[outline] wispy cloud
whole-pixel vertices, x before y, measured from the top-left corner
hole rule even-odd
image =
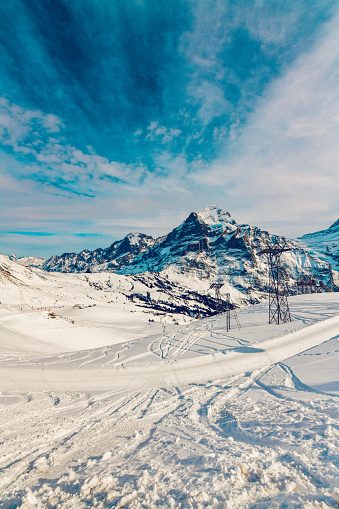
[[[16,152],[20,152],[26,154],[37,153],[39,145],[44,142],[40,139],[41,134],[44,137],[49,134],[59,132],[63,125],[61,120],[56,116],[52,114],[44,114],[42,111],[25,109],[16,104],[12,104],[3,96],[0,100],[0,143],[11,147]]]
[[[145,168],[141,165],[130,165],[109,160],[105,157],[95,154],[92,149],[86,153],[65,142],[63,123],[58,117],[38,111],[26,110],[18,105],[12,104],[4,98],[0,98],[0,142],[15,153],[23,157],[24,166],[20,166],[18,177],[30,178],[43,183],[78,194],[89,194],[102,189],[102,180],[108,179],[132,185],[138,185],[145,174]],[[180,133],[169,131],[162,132],[162,136],[176,136]],[[8,184],[11,180],[8,175],[2,175],[2,180]],[[59,133],[59,137],[54,136]]]
[[[25,231],[0,231],[0,234],[3,235],[21,235],[31,237],[38,237],[53,236],[57,234],[50,232]]]
[[[236,1],[208,0],[159,2],[67,2],[59,0],[50,3],[17,1],[0,3],[0,61],[1,67],[0,100],[0,198],[2,219],[12,232],[55,232],[56,236],[32,237],[31,251],[44,244],[44,251],[60,251],[73,242],[74,248],[91,246],[124,236],[126,229],[146,228],[149,234],[163,234],[193,210],[199,210],[213,202],[229,210],[237,220],[255,222],[274,229],[283,219],[285,234],[299,234],[337,219],[337,120],[335,114],[338,110],[336,37],[337,23],[335,0]],[[16,246],[28,236],[15,235]]]
[[[209,144],[211,138],[206,136],[206,128],[210,123],[212,128],[226,126],[222,133],[224,143],[233,138],[236,130],[242,126],[256,107],[256,103],[270,83],[275,80],[300,53],[309,49],[319,24],[319,19],[325,20],[333,15],[333,2],[329,0],[319,4],[312,2],[311,6],[304,0],[297,2],[286,0],[284,6],[279,2],[268,2],[262,1],[244,2],[241,7],[237,2],[212,1],[199,0],[194,3],[192,28],[182,36],[181,50],[190,64],[189,83],[187,87],[188,98],[197,108],[195,113],[204,127],[201,134]]]
[[[179,129],[171,128],[159,125],[159,121],[152,121],[146,130],[147,132],[146,136],[146,140],[152,141],[159,140],[163,144],[167,144],[171,142],[175,138],[179,136],[183,132]]]
[[[262,97],[255,110],[228,152],[218,159],[210,168],[206,168],[195,176],[199,181],[212,186],[223,184],[232,201],[238,195],[246,203],[245,211],[254,210],[253,215],[255,219],[263,221],[264,217],[270,217],[271,221],[283,218],[285,222],[294,222],[298,225],[323,220],[324,215],[338,214],[339,176],[337,166],[339,155],[338,133],[339,129],[339,90],[337,85],[339,77],[339,51],[336,43],[339,26],[339,14],[324,27],[312,49],[298,58],[284,75],[277,79]]]

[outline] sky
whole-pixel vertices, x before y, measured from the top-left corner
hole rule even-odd
[[[0,4],[0,253],[48,257],[55,254],[105,247],[134,230],[154,236],[164,235],[185,219],[191,211],[199,211],[213,204],[229,212],[237,222],[256,225],[266,230],[293,238],[328,227],[339,218],[339,86],[339,2],[331,0],[170,0],[9,0]]]

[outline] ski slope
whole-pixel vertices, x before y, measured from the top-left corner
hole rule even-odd
[[[339,502],[338,478],[339,470],[338,448],[339,294],[297,296],[290,299],[292,322],[278,326],[267,324],[267,303],[239,309],[240,330],[232,317],[232,329],[226,335],[223,315],[177,323],[169,316],[144,313],[123,300],[113,305],[97,299],[96,306],[76,307],[68,303],[72,296],[68,293],[63,307],[61,299],[55,308],[25,309],[2,301],[0,308],[0,501],[0,507],[45,508],[129,507],[134,508],[156,507],[295,508],[335,508]]]
[[[51,360],[42,358],[25,366],[17,362],[16,369],[3,365],[0,374],[0,386],[6,390],[20,390],[24,388],[31,391],[43,390],[106,391],[113,387],[122,391],[127,387],[131,390],[145,390],[161,387],[169,387],[179,384],[200,383],[210,381],[212,372],[214,378],[223,378],[240,374],[247,371],[253,372],[283,361],[302,352],[339,336],[339,315],[294,332],[275,338],[256,343],[254,346],[237,348],[199,357],[167,361],[165,357],[153,360],[154,352],[146,351],[128,358],[124,362],[118,361],[117,357],[108,360],[107,350],[94,351],[84,357],[78,357],[71,363],[65,363],[65,354]],[[177,355],[190,349],[195,343],[195,337],[188,333],[188,339],[183,336],[182,345],[176,347]],[[144,360],[148,361],[146,370]]]

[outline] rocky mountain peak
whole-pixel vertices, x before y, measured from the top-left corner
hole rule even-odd
[[[298,239],[312,252],[330,264],[335,270],[339,270],[339,219],[327,229],[307,234]]]
[[[131,232],[124,238],[128,239],[129,243],[132,245],[137,245],[141,243],[143,241],[148,240],[150,241],[155,240],[150,236],[137,232]]]
[[[213,226],[214,225],[227,223],[230,224],[236,224],[236,221],[231,217],[230,213],[219,208],[215,205],[210,205],[212,206],[207,207],[202,211],[197,213],[198,218],[206,224]]]
[[[276,237],[257,227],[244,224],[239,225],[228,213],[213,204],[200,212],[193,212],[179,225],[166,235],[156,239],[141,233],[130,233],[121,240],[116,241],[106,249],[99,248],[93,251],[83,251],[79,253],[65,253],[59,257],[53,257],[42,265],[45,270],[68,272],[99,272],[106,271],[124,274],[142,274],[147,272],[172,274],[173,278],[187,278],[203,281],[208,285],[210,280],[225,280],[250,302],[265,294],[267,282],[267,267],[265,261],[256,255],[268,242]],[[328,231],[325,243],[320,242],[324,247],[321,256],[327,263],[321,260],[315,251],[319,245],[319,237],[310,240],[306,243],[312,246],[312,257],[289,241],[292,250],[284,259],[290,278],[290,285],[302,274],[310,272],[326,282],[329,277],[328,260],[335,271],[337,267],[337,240],[338,233],[336,221]]]
[[[339,218],[336,222],[331,225],[329,229],[337,231],[339,231]]]

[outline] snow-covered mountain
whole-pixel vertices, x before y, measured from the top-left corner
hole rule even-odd
[[[205,271],[191,264],[186,276],[179,273],[180,263],[169,266],[160,273],[120,274],[110,272],[82,273],[47,272],[36,268],[27,268],[0,254],[0,372],[2,469],[5,475],[0,477],[1,507],[41,508],[54,507],[157,507],[218,507],[281,507],[281,499],[287,507],[337,507],[339,491],[335,484],[339,469],[334,454],[338,441],[338,359],[339,293],[294,296],[289,299],[292,321],[284,324],[267,324],[268,302],[242,308],[231,320],[232,331],[225,331],[225,317],[221,314],[196,321],[191,318],[215,314],[213,298],[169,280],[170,274],[201,288],[210,281],[197,278]],[[173,237],[199,229],[201,215],[194,215]],[[220,235],[211,236],[210,226],[205,217],[206,233],[210,251]],[[286,261],[291,267],[307,258],[295,258],[293,250]],[[240,240],[232,249],[242,252]],[[203,256],[202,249],[192,254]],[[227,281],[224,289],[232,289]]]
[[[115,271],[131,263],[134,258],[141,253],[149,249],[157,241],[150,236],[140,233],[130,233],[123,239],[115,242],[106,249],[99,248],[93,251],[84,250],[79,253],[65,253],[60,256],[53,256],[40,266],[44,269],[48,271],[73,272],[80,272]]]
[[[50,273],[34,268],[25,267],[5,256],[0,254],[0,304],[22,306],[24,309],[43,306],[48,307],[59,306],[61,302],[70,306],[89,306],[113,303],[121,307],[128,305],[131,311],[147,312],[170,316],[175,320],[180,316],[198,317],[214,315],[219,309],[219,303],[213,295],[209,295],[184,286],[178,282],[170,281],[164,276],[154,273],[124,275],[104,272],[96,273]],[[238,296],[232,294],[236,301]]]
[[[328,283],[330,278],[328,264],[315,253],[311,254],[302,246],[290,240],[273,235],[257,227],[244,224],[237,224],[230,214],[215,206],[211,206],[199,213],[192,212],[187,219],[167,235],[157,239],[141,234],[130,234],[122,240],[114,242],[109,248],[92,251],[85,250],[78,254],[66,253],[61,256],[54,256],[45,262],[42,267],[49,271],[76,272],[97,272],[108,271],[123,274],[142,274],[148,272],[157,272],[171,280],[199,291],[207,291],[212,281],[223,281],[226,285],[222,292],[233,290],[238,294],[235,300],[239,302],[255,302],[261,299],[267,291],[268,273],[266,261],[256,254],[271,240],[284,240],[292,250],[284,255],[288,285],[292,287],[301,274],[310,274]],[[334,278],[338,281],[338,274],[334,272]]]
[[[25,286],[33,284],[40,286],[41,282],[45,279],[41,270],[41,275],[38,274],[33,270],[29,267],[24,266],[16,261],[12,260],[7,256],[0,254],[0,283],[3,285],[14,283],[18,286]]]
[[[46,259],[38,257],[32,256],[22,257],[18,257],[14,254],[10,255],[8,255],[8,257],[11,261],[15,261],[21,265],[28,267],[41,267],[46,261]]]
[[[331,264],[332,268],[338,271],[339,269],[339,219],[327,229],[319,231],[314,233],[310,233],[303,236],[299,239],[305,246],[308,250],[327,262],[327,263]]]
[[[241,329],[232,316],[232,330],[226,332],[224,315],[195,320],[183,315],[146,309],[151,303],[174,304],[177,298],[188,303],[184,290],[156,274],[121,275],[114,273],[48,273],[36,268],[28,269],[0,255],[0,337],[1,467],[4,474],[0,478],[1,508],[16,508],[193,507],[227,507],[236,509],[253,507],[336,508],[339,500],[339,491],[336,485],[339,469],[335,454],[338,442],[338,359],[339,293],[290,297],[291,323],[267,324],[268,302],[241,308],[237,314]],[[141,306],[141,296],[148,297],[145,306]]]

